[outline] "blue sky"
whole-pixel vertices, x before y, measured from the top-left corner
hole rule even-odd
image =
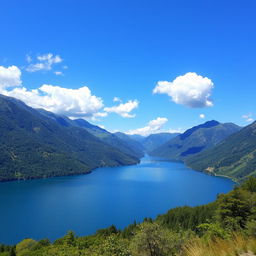
[[[256,4],[255,0],[233,1],[184,0],[170,1],[110,0],[106,1],[68,0],[35,1],[31,0],[2,0],[0,20],[1,24],[0,57],[0,85],[2,93],[20,98],[33,107],[44,107],[49,110],[75,117],[83,117],[98,125],[102,125],[107,129],[125,131],[146,127],[142,132],[185,129],[211,119],[223,122],[232,122],[242,125],[248,124],[256,118],[256,48]],[[190,85],[193,81],[200,84],[206,82],[202,86],[195,84],[197,92],[208,95],[197,99],[197,104],[192,104]],[[160,81],[168,81],[161,93],[152,93]],[[194,78],[184,75],[191,72],[195,73]],[[90,91],[78,90],[86,85]],[[183,79],[179,84],[176,79],[179,75]],[[122,100],[113,102],[114,97]],[[206,118],[199,118],[202,113]],[[207,77],[210,81],[202,81]],[[33,94],[32,89],[38,89]],[[207,105],[207,100],[213,103]],[[7,69],[12,66],[17,68]],[[63,88],[73,89],[68,91]]]

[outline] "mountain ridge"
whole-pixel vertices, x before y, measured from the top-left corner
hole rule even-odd
[[[180,161],[184,161],[184,159],[191,155],[197,154],[198,153],[217,144],[230,135],[240,130],[240,127],[232,123],[226,123],[222,124],[215,120],[211,120],[197,126],[195,126],[187,130],[183,133],[170,140],[163,145],[152,151],[148,153],[153,156],[163,157],[171,160]]]
[[[19,179],[27,179],[78,174],[86,173],[98,167],[105,166],[116,166],[130,164],[135,164],[139,162],[139,158],[127,154],[103,142],[81,127],[65,126],[59,124],[39,111],[28,106],[20,100],[0,95],[0,129],[1,133],[0,140],[0,180],[3,181]]]

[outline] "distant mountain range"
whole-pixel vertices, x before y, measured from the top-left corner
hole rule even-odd
[[[222,124],[214,120],[212,120],[187,130],[183,133],[170,140],[164,144],[148,153],[151,155],[157,156],[172,160],[180,161],[184,161],[186,158],[205,150],[216,145],[224,139],[242,128],[232,123],[226,123]]]
[[[86,173],[98,167],[107,166],[116,166],[134,164],[138,163],[145,153],[171,160],[184,162],[194,169],[220,175],[225,175],[239,179],[252,175],[256,175],[256,122],[246,127],[242,128],[232,123],[220,123],[214,120],[205,123],[191,128],[181,134],[164,133],[152,134],[146,137],[139,135],[129,135],[119,132],[113,134],[104,129],[94,125],[83,119],[72,120],[65,116],[58,115],[41,109],[33,109],[17,99],[0,95],[0,181],[5,181],[19,179],[27,179]]]
[[[165,143],[173,138],[174,138],[180,134],[178,133],[158,133],[156,134],[152,134],[146,137],[141,143],[143,146],[144,150],[148,153],[159,147]]]
[[[186,164],[194,169],[209,172],[215,174],[222,175],[226,175],[240,180],[245,178],[249,176],[256,176],[256,122],[253,123],[245,127],[236,133],[230,136],[220,143],[214,147],[186,160]]]
[[[180,133],[169,133],[165,132],[161,133],[151,134],[147,136],[137,135],[139,134],[128,135],[124,133],[118,132],[114,134],[132,146],[134,149],[141,150],[145,153],[148,154],[148,153],[162,145],[168,141],[172,138],[176,137]]]

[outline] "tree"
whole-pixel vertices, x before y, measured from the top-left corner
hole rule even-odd
[[[251,176],[252,177],[250,177],[242,184],[242,188],[251,192],[256,192],[256,178]]]
[[[74,246],[75,244],[75,233],[72,231],[68,231],[64,238],[65,243],[70,246]]]
[[[156,223],[144,222],[139,226],[139,230],[136,234],[132,240],[131,245],[132,255],[139,256],[162,256],[169,255],[167,256],[173,255],[173,251],[175,242],[173,243],[174,240],[177,240],[172,237],[171,238],[171,233],[161,227],[157,224]]]
[[[217,219],[221,224],[224,227],[233,230],[237,230],[245,227],[247,220],[251,213],[252,208],[251,199],[250,201],[251,195],[251,193],[245,190],[239,188],[235,188],[234,190],[227,194],[220,195],[217,201],[218,203],[217,215]]]
[[[25,256],[32,250],[36,247],[37,243],[35,240],[31,239],[24,239],[24,240],[17,244],[16,247],[16,252],[17,256]]]
[[[204,224],[200,224],[197,228],[197,232],[199,235],[207,240],[213,240],[217,238],[225,239],[228,238],[228,233],[221,227],[219,223],[202,223]]]

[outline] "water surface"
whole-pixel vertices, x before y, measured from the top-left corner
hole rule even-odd
[[[110,168],[100,168],[87,175],[72,176],[24,181],[19,181],[0,183],[0,243],[14,244],[27,237],[35,239],[49,238],[52,240],[63,236],[67,230],[73,230],[78,236],[92,234],[98,229],[114,224],[120,229],[135,221],[140,222],[146,217],[154,218],[159,214],[165,213],[168,209],[185,205],[194,206],[207,203],[215,200],[218,193],[224,193],[230,191],[234,184],[230,179],[210,176],[203,173],[191,170],[181,163],[160,161],[155,158],[144,157],[139,165]]]

